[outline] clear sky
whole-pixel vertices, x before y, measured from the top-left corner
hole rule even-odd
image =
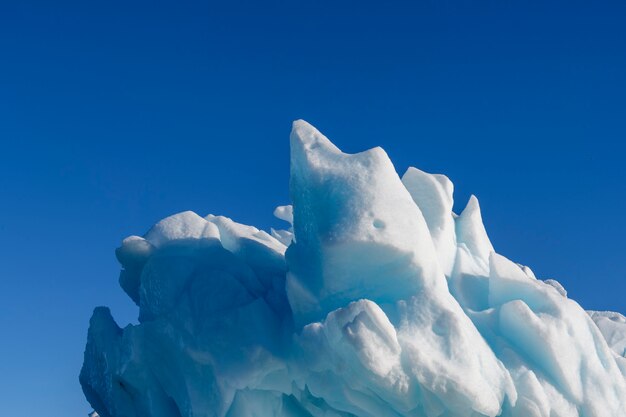
[[[109,305],[121,326],[136,319],[136,308],[117,285],[119,267],[113,252],[126,235],[143,234],[156,220],[183,210],[227,215],[238,221],[266,228],[280,224],[271,217],[274,206],[288,203],[288,136],[292,119],[305,118],[349,153],[379,145],[386,149],[401,174],[410,165],[447,175],[456,183],[456,209],[460,212],[471,193],[478,195],[492,243],[501,254],[532,267],[540,278],[557,278],[585,308],[625,311],[626,149],[626,3],[569,1],[565,3],[523,1],[328,2],[324,1],[235,2],[113,1],[0,2],[0,415],[4,417],[38,416],[57,417],[83,416],[91,409],[83,398],[78,381],[88,322],[93,306]]]

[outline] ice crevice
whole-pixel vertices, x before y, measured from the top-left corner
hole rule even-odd
[[[483,224],[479,201],[473,195],[460,215],[453,213],[453,183],[445,176],[410,168],[400,177],[382,148],[347,155],[306,121],[294,121],[291,137],[290,205],[280,206],[273,212],[287,227],[266,232],[220,216],[181,212],[157,222],[144,236],[128,236],[115,253],[122,267],[119,284],[139,308],[139,324],[119,328],[107,308],[97,307],[91,319],[80,381],[86,398],[100,417],[497,417],[623,417],[626,413],[626,319],[618,313],[584,311],[557,281],[537,279],[531,269],[496,253]]]

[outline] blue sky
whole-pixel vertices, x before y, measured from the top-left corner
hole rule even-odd
[[[515,2],[511,1],[337,2],[285,0],[271,3],[219,2],[0,2],[0,358],[0,415],[15,417],[41,415],[54,417],[82,415],[91,410],[81,394],[78,378],[88,321],[94,305],[109,305],[121,325],[136,319],[136,309],[117,285],[119,267],[113,253],[124,236],[143,233],[158,219],[183,210],[227,215],[236,220],[266,228],[280,223],[270,216],[275,205],[288,203],[288,135],[292,119],[303,118],[314,124],[347,153],[379,145],[386,149],[401,174],[410,165],[447,175],[456,183],[456,209],[460,211],[472,192],[480,199],[487,228],[498,252],[532,267],[541,278],[557,278],[585,308],[625,311],[626,158],[623,142],[626,138],[626,7],[623,2]]]

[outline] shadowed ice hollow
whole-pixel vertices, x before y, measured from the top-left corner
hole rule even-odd
[[[120,285],[139,307],[139,324],[119,328],[107,308],[97,307],[91,319],[80,381],[87,399],[100,417],[494,417],[622,417],[626,416],[626,318],[615,312],[585,312],[556,281],[537,279],[529,268],[515,263],[495,252],[483,225],[478,201],[473,195],[460,215],[453,213],[453,183],[446,177],[410,168],[400,179],[386,153],[380,147],[356,154],[345,154],[306,121],[295,121],[291,135],[291,205],[278,207],[274,215],[290,224],[283,230],[262,231],[224,217],[183,212],[160,221],[142,237],[129,236],[115,252],[122,266]]]

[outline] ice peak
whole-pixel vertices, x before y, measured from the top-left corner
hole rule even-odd
[[[451,274],[454,264],[457,247],[453,214],[452,210],[453,204],[453,184],[446,176],[438,174],[430,174],[410,166],[402,177],[402,182],[421,211],[425,219],[438,254],[440,264],[447,276]]]
[[[479,202],[475,195],[472,194],[465,208],[462,212],[456,219],[456,231],[458,242],[464,244],[473,255],[477,257],[485,263],[489,265],[489,256],[494,250],[493,246],[490,241],[483,223]]]
[[[343,153],[318,131],[301,121],[292,134],[292,150],[290,190],[293,203],[294,228],[296,241],[290,246],[287,258],[290,271],[287,277],[287,292],[297,323],[304,324],[321,318],[334,309],[360,298],[367,298],[377,301],[395,301],[420,288],[427,282],[440,280],[440,268],[437,262],[433,262],[434,247],[424,219],[385,153],[380,147],[356,154]]]
[[[290,138],[292,152],[295,150],[309,150],[317,148],[321,148],[333,153],[341,153],[341,151],[327,138],[313,126],[307,122],[301,119],[293,122]],[[319,153],[322,150],[318,150]]]

